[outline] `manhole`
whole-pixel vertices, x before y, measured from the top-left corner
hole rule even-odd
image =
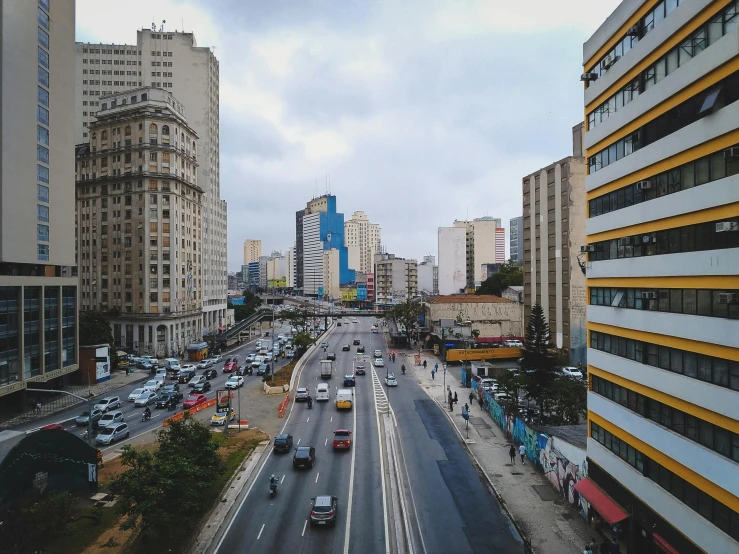
[[[505,463],[507,464],[503,464],[508,467],[512,467],[514,465],[511,463]]]
[[[484,419],[480,417],[471,417],[469,421],[470,421],[471,424],[476,425],[481,425],[488,426]]]
[[[515,475],[523,475],[523,473],[519,472],[513,472],[510,474]]]
[[[544,501],[555,501],[561,498],[558,492],[553,489],[550,485],[531,485],[534,490],[540,497]]]

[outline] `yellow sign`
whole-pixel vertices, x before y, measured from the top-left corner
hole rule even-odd
[[[357,299],[357,291],[356,287],[351,289],[344,289],[341,291],[342,297],[342,301],[352,301]]]
[[[519,359],[522,355],[522,350],[519,348],[493,348],[489,349],[457,349],[447,350],[445,359],[449,362],[466,360],[469,361],[481,361],[491,359]]]
[[[287,286],[287,284],[286,277],[280,277],[282,278],[268,280],[268,287],[271,288],[283,288]]]

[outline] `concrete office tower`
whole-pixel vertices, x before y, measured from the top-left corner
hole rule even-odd
[[[586,212],[585,205],[585,158],[570,156],[522,178],[523,202],[523,226],[519,236],[525,256],[523,260],[525,321],[529,318],[533,304],[539,301],[548,319],[553,343],[568,354],[569,364],[574,366],[586,363],[585,278],[579,264],[580,246],[584,241]],[[572,130],[580,130],[582,122]]]
[[[74,100],[74,83],[70,76],[74,66],[75,3],[71,0],[41,1],[4,0],[1,7],[2,87],[0,102],[2,129],[2,157],[0,163],[0,301],[2,309],[0,352],[0,410],[27,409],[29,397],[25,391],[31,380],[47,382],[77,370],[78,332],[78,282],[74,251],[74,155],[71,147],[74,136],[72,108]],[[31,184],[35,173],[36,185]]]
[[[466,276],[468,288],[478,288],[482,281],[481,276],[482,264],[493,263],[503,263],[505,259],[505,233],[499,218],[487,217],[477,218],[472,221],[454,221],[454,227],[464,228],[466,232]]]
[[[203,190],[197,183],[197,136],[185,118],[185,108],[173,94],[163,89],[139,88],[103,98],[96,120],[89,128],[90,142],[76,147],[77,251],[81,285],[80,306],[83,310],[116,311],[121,314],[111,319],[115,344],[127,351],[166,357],[186,349],[189,343],[201,341],[203,292],[202,264],[200,257],[202,230],[201,217]]]
[[[467,281],[467,251],[466,226],[457,226],[453,227],[439,227],[438,232],[438,294],[458,294],[466,289]]]
[[[585,483],[578,491],[593,507],[593,498],[606,495],[604,523],[622,519],[624,543],[631,542],[631,552],[659,550],[684,554],[739,552],[739,208],[739,7],[736,1],[675,1],[653,2],[630,0],[622,2],[583,46],[586,157],[589,171],[585,183],[589,214],[586,229],[588,312],[588,475],[604,493]],[[611,524],[603,527],[610,537]]]
[[[322,280],[323,286],[323,297],[328,300],[341,299],[341,294],[339,278],[340,272],[340,253],[338,249],[333,248],[323,251],[323,264],[322,262],[323,272]]]
[[[286,269],[287,273],[286,282],[288,288],[295,288],[295,257],[294,246],[287,250],[286,259]]]
[[[435,264],[435,256],[424,256],[423,262],[422,262],[417,265],[418,282],[418,292],[429,295],[438,294],[438,268]]]
[[[244,265],[254,261],[258,261],[262,254],[262,241],[258,239],[248,239],[244,241],[243,247],[244,259]]]
[[[381,239],[381,230],[379,225],[371,223],[363,211],[356,211],[349,220],[344,223],[344,233],[345,245],[348,250],[348,268],[366,273],[373,271],[372,270],[374,259],[374,255],[380,251]]]
[[[523,216],[510,219],[509,236],[509,259],[519,265],[523,265],[523,239],[522,235],[523,229]]]
[[[145,29],[137,31],[136,45],[76,43],[76,103],[75,107],[76,143],[89,142],[89,127],[95,120],[95,113],[99,111],[103,96],[140,87],[162,88],[173,93],[186,108],[190,125],[198,136],[199,166],[197,170],[197,183],[204,191],[201,213],[202,221],[202,235],[198,256],[202,255],[202,280],[203,328],[215,332],[224,322],[227,298],[227,215],[226,202],[220,198],[219,93],[219,62],[209,47],[198,47],[193,33],[155,31]]]
[[[399,304],[415,297],[418,293],[418,283],[417,264],[416,260],[409,260],[397,257],[393,254],[381,253],[375,255],[374,291],[376,304],[384,305]]]

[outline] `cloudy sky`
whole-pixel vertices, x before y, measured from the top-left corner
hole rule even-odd
[[[165,29],[193,31],[199,46],[212,46],[221,64],[221,194],[228,202],[229,270],[238,270],[242,261],[242,244],[245,238],[261,238],[265,252],[292,247],[295,235],[295,213],[313,196],[326,192],[326,178],[346,219],[358,209],[381,226],[386,250],[407,258],[436,253],[437,227],[451,225],[454,220],[488,215],[502,218],[507,229],[509,219],[522,213],[521,177],[571,153],[571,127],[582,120],[582,44],[618,4],[619,0],[534,0],[510,2],[499,0],[274,0],[268,1],[224,0],[77,0],[77,40],[136,44],[136,30],[166,19]]]

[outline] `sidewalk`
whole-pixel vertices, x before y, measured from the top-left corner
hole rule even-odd
[[[400,360],[417,379],[419,383],[456,425],[461,437],[470,437],[465,439],[468,449],[491,483],[502,503],[530,544],[535,554],[570,554],[583,551],[584,545],[596,536],[583,519],[560,495],[528,458],[522,466],[520,456],[516,455],[516,465],[511,464],[508,453],[511,441],[506,439],[503,431],[487,412],[481,410],[476,402],[471,406],[469,429],[461,415],[464,404],[469,402],[470,389],[462,387],[458,368],[451,368],[446,370],[446,384],[453,395],[457,393],[459,401],[455,406],[453,413],[449,412],[444,387],[444,378],[441,361],[431,353],[421,353],[421,362],[427,360],[427,369],[414,365],[412,351],[398,349]],[[432,381],[431,371],[438,362],[440,370]]]

